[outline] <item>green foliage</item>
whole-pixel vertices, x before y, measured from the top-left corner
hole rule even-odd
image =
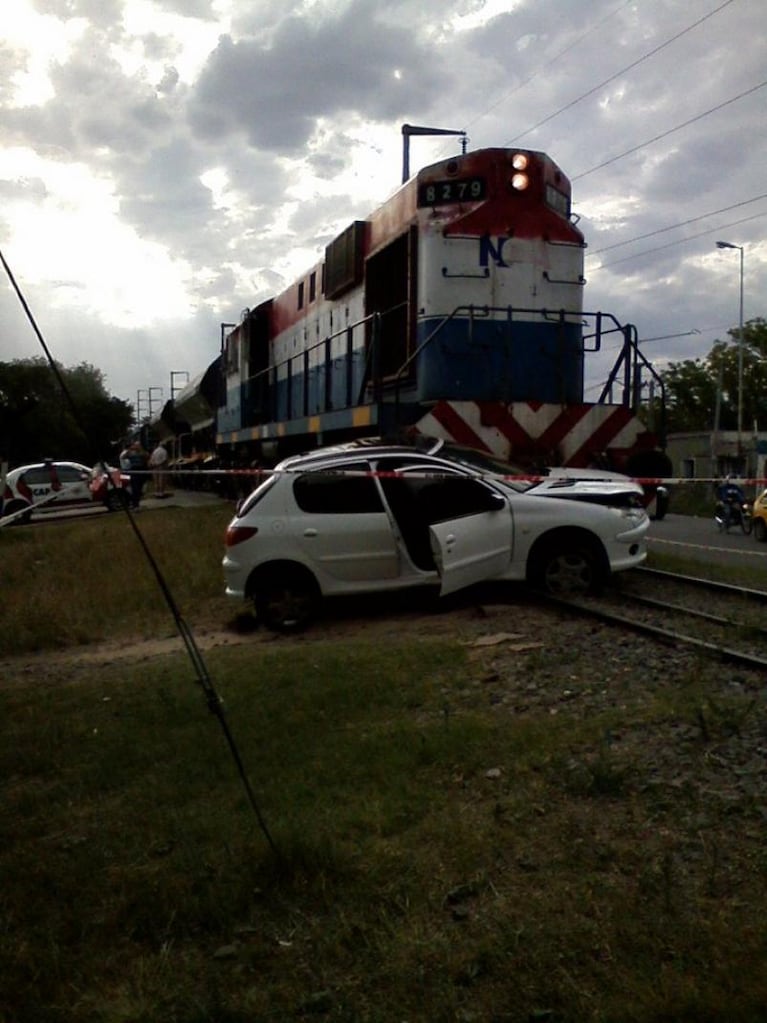
[[[715,662],[658,656],[646,666],[630,637],[603,636],[604,659],[567,642],[563,620],[501,610],[516,630],[524,619],[546,651],[481,650],[465,642],[467,621],[498,628],[483,617],[452,618],[446,629],[346,631],[287,638],[254,633],[204,653],[274,849],[253,814],[217,719],[210,712],[125,516],[103,514],[88,520],[0,532],[4,587],[16,599],[0,603],[0,637],[6,648],[44,652],[5,662],[0,687],[3,841],[0,845],[0,1018],[5,1023],[274,1023],[318,1017],[338,1023],[446,1023],[504,1020],[514,1023],[657,1023],[662,1020],[756,1023],[765,1017],[765,868],[761,757],[765,725],[760,676],[741,692]],[[140,527],[188,622],[202,633],[227,622],[219,561],[228,507],[142,511]],[[118,640],[105,651],[49,651],[79,638]],[[175,639],[153,657],[134,640]]]
[[[706,357],[671,364],[661,374],[666,390],[667,412],[667,428],[669,432],[709,431],[714,429],[718,417],[719,428],[723,430],[737,429],[737,419],[740,346],[738,328],[729,330],[730,341],[717,340]],[[750,426],[755,419],[763,427],[767,422],[767,322],[762,318],[756,318],[743,325],[743,421]]]
[[[130,404],[108,394],[101,371],[87,363],[68,368],[58,366],[58,372],[77,411],[76,417],[59,381],[46,360],[40,357],[0,364],[0,456],[7,458],[12,466],[38,461],[46,457],[79,461],[89,465],[100,459],[112,459],[131,425],[133,413]]]
[[[62,647],[123,637],[173,635],[173,622],[126,514],[103,511],[82,519],[0,530],[0,558],[3,592],[13,595],[13,600],[0,600],[0,655]],[[156,513],[147,509],[140,520],[141,533],[169,584],[183,616],[210,616],[216,609],[230,608],[223,594],[221,564],[225,528],[231,516],[231,506],[225,504],[198,508],[168,508]]]
[[[710,772],[755,714],[740,696],[712,716],[713,686],[700,670],[694,684],[665,695],[648,688],[632,706],[585,717],[505,713],[464,695],[473,668],[465,647],[445,639],[395,639],[381,643],[363,639],[261,644],[212,651],[207,658],[276,853],[250,811],[223,738],[181,656],[48,670],[45,677],[5,678],[0,694],[5,739],[0,751],[7,833],[0,854],[4,883],[0,905],[0,1016],[9,1023],[258,1023],[315,1017],[347,1023],[559,1020],[563,1023],[656,1023],[661,1020],[757,1023],[767,997],[764,943],[764,862],[758,806],[733,783],[721,797],[728,771],[716,775],[717,797],[691,786],[697,770]],[[704,699],[710,735],[696,725]],[[649,740],[668,721],[664,742]]]

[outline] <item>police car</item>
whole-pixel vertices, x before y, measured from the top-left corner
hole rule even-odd
[[[128,502],[129,477],[116,469],[108,467],[108,476],[102,466],[96,466],[93,470],[77,462],[45,460],[39,463],[14,468],[7,473],[3,492],[2,517],[12,519],[16,522],[28,522],[33,513],[102,504],[110,511],[124,507]]]

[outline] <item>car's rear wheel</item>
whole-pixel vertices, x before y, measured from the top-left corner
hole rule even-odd
[[[753,520],[755,538],[760,542],[767,542],[767,524],[763,518],[757,518]]]
[[[316,582],[308,571],[292,567],[274,571],[260,578],[256,583],[254,601],[258,619],[269,628],[281,632],[295,632],[304,629],[317,615],[321,600],[320,592]]]
[[[32,509],[27,502],[19,500],[12,500],[3,506],[2,517],[8,517],[14,515],[23,509],[27,509],[24,514],[20,515],[15,519],[13,524],[17,525],[26,524],[30,522],[32,514]]]
[[[125,509],[129,504],[129,497],[126,491],[122,488],[109,487],[104,498],[104,502],[108,510],[112,512]]]
[[[529,575],[530,580],[535,587],[550,595],[566,597],[598,593],[606,583],[607,573],[603,558],[594,546],[579,538],[557,539],[548,543],[544,539],[534,552]]]

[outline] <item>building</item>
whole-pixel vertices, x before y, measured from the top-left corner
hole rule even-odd
[[[667,441],[667,453],[673,465],[673,476],[686,479],[716,479],[729,474],[744,478],[764,481],[767,474],[767,432],[742,433],[740,445],[738,431],[712,431],[669,434]]]

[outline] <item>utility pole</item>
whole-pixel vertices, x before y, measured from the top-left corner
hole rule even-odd
[[[724,241],[716,241],[717,248],[739,250],[740,256],[739,302],[738,366],[737,377],[737,437],[738,459],[742,459],[743,407],[743,358],[744,342],[743,329],[744,307],[744,247]]]
[[[403,184],[410,178],[409,159],[409,138],[414,135],[421,136],[440,136],[444,135],[455,136],[462,136],[462,151],[465,155],[467,138],[465,131],[452,130],[419,126],[415,126],[408,124],[403,124],[401,129],[403,137],[403,156],[402,179]]]
[[[186,371],[170,371],[170,397],[171,401],[174,401],[176,396],[184,387],[176,384],[176,377],[184,377],[183,382],[185,386],[189,381],[189,373]]]
[[[152,418],[154,411],[156,405],[162,403],[163,391],[163,387],[158,386],[148,388],[148,405],[149,409],[148,414],[150,419]],[[155,394],[159,391],[159,395]]]
[[[137,392],[137,397],[135,415],[137,425],[140,425],[147,417],[149,413],[149,393],[148,389],[139,389]]]

